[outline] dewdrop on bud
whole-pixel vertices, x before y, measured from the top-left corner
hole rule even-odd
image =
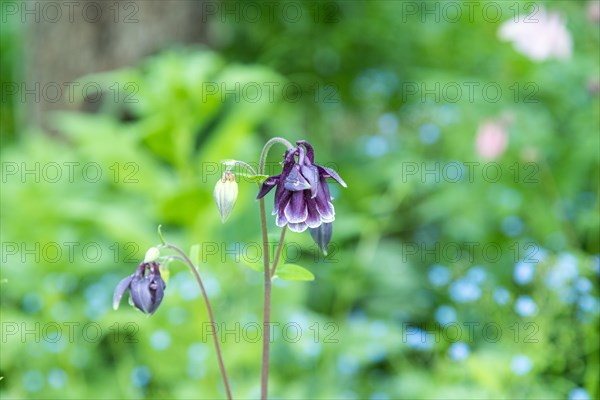
[[[238,186],[233,173],[225,172],[220,180],[216,184],[213,195],[221,216],[222,223],[225,223],[234,207],[238,194]]]
[[[160,254],[160,250],[156,247],[152,247],[145,253],[144,263],[150,263],[155,261],[159,258]]]

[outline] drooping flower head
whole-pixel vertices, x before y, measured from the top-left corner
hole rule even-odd
[[[335,211],[332,202],[326,178],[332,178],[345,188],[346,184],[334,170],[314,163],[314,148],[307,142],[302,140],[296,142],[296,147],[287,150],[284,156],[282,174],[266,178],[256,198],[260,199],[276,187],[273,213],[276,217],[276,223],[280,228],[287,224],[293,232],[302,232],[309,228],[314,229],[320,227],[324,223],[332,223],[335,218]]]
[[[136,308],[149,315],[153,314],[160,304],[163,298],[166,285],[161,276],[160,271],[160,266],[158,262],[154,261],[150,262],[144,262],[139,265],[135,273],[127,277],[120,281],[115,290],[113,298],[113,309],[117,309],[122,298],[126,291],[130,291],[131,300]]]

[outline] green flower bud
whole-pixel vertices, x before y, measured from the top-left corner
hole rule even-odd
[[[229,172],[225,172],[220,180],[216,184],[213,195],[221,216],[222,222],[225,223],[234,207],[238,194],[238,186],[235,180],[235,175]]]
[[[160,255],[160,250],[156,247],[152,247],[145,253],[144,263],[150,263],[157,260]]]

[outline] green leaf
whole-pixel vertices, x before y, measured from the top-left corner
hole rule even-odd
[[[261,184],[270,176],[268,175],[262,175],[258,174],[256,175],[252,175],[240,173],[236,175],[238,175],[242,176],[250,182],[255,182]]]
[[[191,246],[190,253],[189,257],[196,267],[198,266],[200,259],[200,244],[196,244]]]
[[[274,277],[284,280],[309,281],[313,281],[315,278],[313,274],[308,270],[298,265],[292,264],[284,264],[277,267],[277,271]],[[264,272],[263,261],[261,260],[257,262],[252,262],[244,261],[243,264],[248,267],[255,271],[262,273]]]
[[[275,276],[283,280],[289,280],[312,281],[315,279],[314,275],[308,270],[298,265],[292,264],[284,264],[277,267]]]

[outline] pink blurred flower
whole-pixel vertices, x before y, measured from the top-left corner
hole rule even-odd
[[[600,1],[598,0],[593,0],[588,3],[587,12],[589,20],[594,23],[599,23],[600,21]]]
[[[496,159],[502,155],[506,149],[508,144],[508,135],[506,123],[497,121],[484,121],[479,127],[475,142],[476,151],[478,155],[487,160],[492,160]]]
[[[565,22],[559,13],[546,11],[542,6],[533,13],[526,17],[519,16],[517,22],[513,19],[507,21],[502,24],[498,32],[499,39],[512,42],[515,50],[536,62],[542,61],[553,58],[562,59],[569,59],[572,54],[572,40],[571,35],[566,26]]]
[[[600,80],[597,78],[591,78],[587,83],[587,89],[589,93],[593,95],[597,95],[600,91]]]

